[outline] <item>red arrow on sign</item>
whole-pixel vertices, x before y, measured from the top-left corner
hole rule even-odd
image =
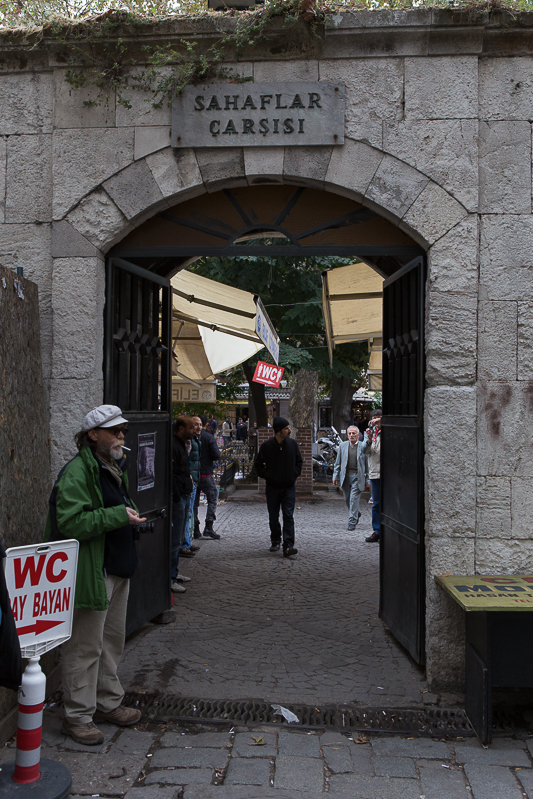
[[[18,636],[29,634],[33,634],[38,635],[43,632],[58,625],[65,623],[63,620],[59,621],[51,621],[37,620],[34,625],[23,627],[17,628],[17,632]]]

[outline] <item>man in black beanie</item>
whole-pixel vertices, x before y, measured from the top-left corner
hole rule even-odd
[[[275,436],[262,443],[255,461],[256,474],[266,480],[266,496],[271,536],[271,552],[279,551],[282,538],[282,532],[279,519],[280,507],[283,515],[283,554],[285,558],[298,553],[295,547],[294,519],[295,495],[295,483],[302,470],[302,458],[297,443],[290,438],[291,430],[288,420],[282,417],[274,417],[273,426]]]

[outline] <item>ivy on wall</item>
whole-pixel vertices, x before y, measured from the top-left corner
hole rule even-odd
[[[240,77],[224,67],[224,61],[239,61],[257,45],[272,40],[279,49],[281,40],[286,51],[292,44],[295,54],[308,54],[333,22],[334,15],[344,11],[420,8],[453,8],[474,19],[481,13],[504,10],[513,17],[515,11],[533,10],[533,0],[390,0],[329,0],[326,5],[318,0],[270,0],[250,11],[206,12],[206,0],[119,0],[118,7],[109,8],[109,0],[0,0],[0,23],[8,28],[2,32],[5,41],[32,50],[44,45],[53,51],[56,62],[67,67],[65,77],[72,89],[90,88],[94,95],[85,100],[85,105],[99,105],[115,94],[119,104],[130,107],[129,95],[132,89],[150,93],[154,108],[168,102],[187,85],[217,79],[238,82],[251,79]],[[176,20],[185,20],[187,16],[199,24],[199,31],[205,35],[195,39],[181,38],[162,45],[157,42]],[[146,35],[153,30],[155,36]]]

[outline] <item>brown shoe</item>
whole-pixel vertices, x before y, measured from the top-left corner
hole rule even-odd
[[[95,712],[94,717],[97,721],[103,721],[124,727],[131,726],[138,722],[142,715],[140,710],[121,705],[116,708],[106,713],[98,710]]]
[[[104,735],[96,726],[93,722],[82,724],[69,723],[65,718],[62,725],[62,733],[69,736],[78,743],[88,745],[97,745],[104,742]]]

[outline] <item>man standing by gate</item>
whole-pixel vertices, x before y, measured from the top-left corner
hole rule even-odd
[[[270,552],[279,551],[282,538],[282,531],[279,520],[280,508],[283,516],[283,554],[286,558],[299,552],[295,547],[294,515],[295,499],[295,483],[302,471],[302,458],[297,443],[290,438],[291,430],[288,420],[281,417],[275,417],[273,421],[274,437],[262,443],[255,461],[255,468],[258,476],[266,480],[266,496],[271,538]]]
[[[361,515],[359,508],[360,495],[365,488],[367,480],[367,459],[364,453],[365,449],[365,443],[359,441],[359,428],[354,425],[347,428],[348,440],[340,445],[334,467],[333,478],[333,485],[341,485],[345,501],[349,510],[348,531],[354,531]]]
[[[129,497],[125,455],[122,448],[127,422],[118,406],[102,405],[87,414],[75,439],[78,453],[60,472],[51,494],[45,540],[78,539],[79,547],[72,636],[63,646],[62,661],[62,678],[65,716],[62,731],[79,743],[93,745],[101,744],[105,737],[92,721],[105,721],[121,726],[131,726],[139,720],[141,711],[123,706],[124,691],[117,675],[117,668],[124,646],[126,613],[130,579],[137,565],[133,527],[144,522]]]
[[[207,511],[203,538],[220,539],[220,535],[214,531],[213,524],[216,519],[216,511],[218,496],[217,486],[213,475],[214,467],[214,461],[218,461],[221,455],[214,436],[209,431],[208,416],[201,414],[200,418],[203,426],[200,437],[200,460],[201,472],[194,503],[195,529],[199,531],[199,523],[198,512],[200,492],[204,492],[207,500]]]
[[[378,542],[380,538],[380,457],[381,435],[381,425],[382,411],[378,409],[372,412],[368,427],[365,434],[364,445],[364,452],[367,453],[372,502],[372,521],[373,533],[364,540],[367,542]]]

